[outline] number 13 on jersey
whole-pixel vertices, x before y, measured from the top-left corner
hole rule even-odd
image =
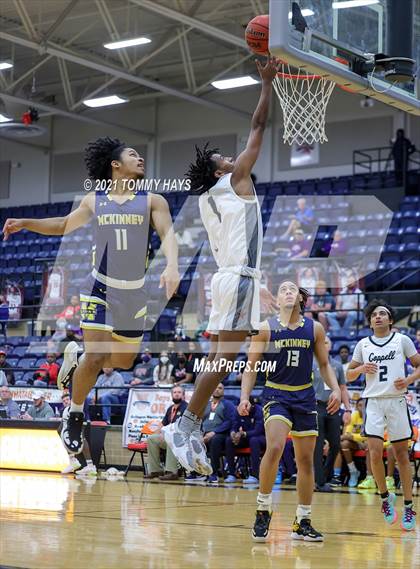
[[[290,367],[299,367],[299,360],[300,352],[297,350],[288,350],[287,353],[287,366]]]

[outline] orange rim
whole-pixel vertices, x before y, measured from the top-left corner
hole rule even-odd
[[[348,67],[349,61],[344,58],[339,56],[335,56],[334,59],[336,61],[341,64],[346,65],[344,66]],[[344,91],[351,93],[356,93],[356,91],[344,85],[338,84],[337,84],[339,88],[343,90]]]

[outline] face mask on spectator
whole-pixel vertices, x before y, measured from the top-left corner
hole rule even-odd
[[[149,355],[146,354],[141,357],[141,361],[144,363],[148,363],[151,359],[150,355]]]
[[[179,359],[178,357],[178,362],[180,363],[184,363],[186,362],[186,358],[184,357],[180,357]]]
[[[182,400],[182,398],[173,397],[172,400],[174,404],[179,404]]]
[[[161,356],[160,358],[160,362],[164,365],[168,363],[169,359],[167,356]]]

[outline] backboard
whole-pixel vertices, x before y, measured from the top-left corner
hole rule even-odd
[[[418,69],[416,81],[400,82],[386,80],[383,69],[375,63],[374,54],[387,54],[388,44],[389,25],[391,18],[388,0],[301,0],[297,3],[306,22],[300,32],[292,24],[292,0],[270,0],[270,52],[285,61],[308,72],[318,74],[334,81],[345,89],[374,98],[394,107],[416,115],[420,115],[420,86],[419,82],[420,50],[420,0],[413,0],[413,18],[405,20],[404,25],[412,29],[413,39],[411,58],[415,60],[414,69]],[[349,59],[360,57],[362,61],[373,62],[371,72],[361,74],[349,65]],[[401,6],[400,0],[390,0],[396,2]]]

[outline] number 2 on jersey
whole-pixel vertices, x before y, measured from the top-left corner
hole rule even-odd
[[[297,350],[288,350],[287,357],[287,366],[290,367],[298,367],[299,365],[299,358],[300,352]]]
[[[128,249],[127,234],[127,229],[114,229],[116,236],[116,250],[119,251],[126,250]]]
[[[388,380],[387,373],[387,366],[379,366],[379,382],[385,382]]]

